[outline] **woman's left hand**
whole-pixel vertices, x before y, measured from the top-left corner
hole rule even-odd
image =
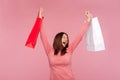
[[[85,15],[87,19],[88,22],[90,22],[92,18],[91,13],[89,11],[85,11]]]

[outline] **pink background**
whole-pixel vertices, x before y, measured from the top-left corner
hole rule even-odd
[[[45,15],[44,23],[49,41],[51,45],[54,37],[57,32],[64,31],[68,33],[70,37],[70,41],[72,41],[80,30],[85,19],[84,15],[84,11],[86,10],[90,10],[93,15],[98,17],[100,22],[103,33],[104,38],[106,47],[106,51],[94,52],[90,52],[86,51],[85,42],[85,37],[83,40],[74,52],[72,59],[72,64],[73,62],[72,68],[76,78],[76,80],[120,80],[120,47],[119,49],[120,41],[120,35],[119,37],[120,31],[120,0],[67,0],[0,0],[0,80],[49,80],[49,67],[48,62],[43,46],[39,36],[35,49],[32,49],[24,46],[26,40],[32,28],[36,18],[39,7],[42,6],[44,9],[44,17]]]

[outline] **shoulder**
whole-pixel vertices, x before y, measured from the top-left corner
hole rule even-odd
[[[66,51],[68,52],[66,53],[71,55],[72,53],[72,51],[69,46]]]
[[[48,53],[48,55],[50,55],[54,54],[54,49],[52,47],[51,49]]]

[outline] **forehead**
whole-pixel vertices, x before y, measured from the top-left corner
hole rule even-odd
[[[67,37],[67,35],[65,34],[63,34],[63,37]]]

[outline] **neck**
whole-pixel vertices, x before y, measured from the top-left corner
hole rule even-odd
[[[57,55],[61,56],[61,50],[60,50]]]

